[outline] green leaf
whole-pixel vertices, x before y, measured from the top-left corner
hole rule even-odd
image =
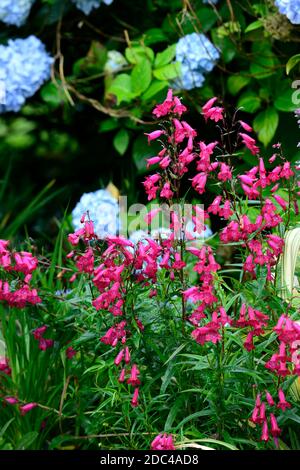
[[[218,17],[215,11],[210,7],[202,7],[198,9],[197,8],[196,14],[197,18],[201,24],[201,31],[205,31],[203,32],[209,31],[216,22],[218,19]]]
[[[250,80],[251,80],[250,77],[246,77],[241,75],[233,75],[235,76],[230,76],[227,81],[227,87],[229,92],[233,95],[237,95],[242,88],[249,84]]]
[[[151,48],[143,46],[132,46],[134,47],[130,47],[126,48],[125,52],[125,56],[128,62],[135,65],[136,64],[142,60],[147,59],[152,63],[154,59],[154,52]]]
[[[293,103],[292,98],[294,91],[292,88],[287,88],[285,91],[279,92],[277,97],[274,102],[274,104],[275,108],[279,111],[286,112],[292,112],[298,107]]]
[[[45,85],[44,85],[40,91],[40,95],[44,102],[45,102],[51,106],[51,107],[55,108],[62,104],[64,101],[64,95],[60,89],[51,82],[50,82]]]
[[[168,85],[169,85],[167,81],[162,81],[154,80],[149,87],[141,97],[143,101],[147,101],[151,99],[164,89],[168,87]]]
[[[163,52],[157,54],[155,58],[154,65],[156,69],[160,68],[168,64],[174,59],[176,52],[176,44],[174,44],[166,48]]]
[[[261,100],[260,100],[259,96],[257,96],[255,92],[251,91],[245,91],[247,92],[243,93],[239,99],[238,103],[238,107],[244,108],[243,109],[243,111],[250,113],[255,113],[259,108],[261,104]]]
[[[0,439],[3,436],[10,425],[15,419],[14,417],[12,418],[7,422],[4,425],[1,429],[0,432]]]
[[[175,63],[170,64],[153,71],[153,75],[159,80],[172,80],[179,77],[181,73],[181,67],[179,62],[175,62]]]
[[[254,42],[252,49],[253,57],[253,61],[250,66],[250,72],[258,79],[263,79],[272,75],[276,72],[275,67],[277,61],[271,49],[269,42]]]
[[[184,418],[174,429],[174,431],[179,430],[182,426],[188,422],[204,416],[209,416],[213,414],[213,411],[210,409],[205,409],[191,414]]]
[[[300,61],[300,54],[295,54],[297,55],[291,56],[286,65],[286,72],[288,76],[290,72]]]
[[[110,85],[107,90],[107,94],[112,94],[116,96],[117,100],[117,104],[120,104],[122,102],[130,102],[135,96],[132,89],[132,80],[130,75],[126,74],[120,74],[114,79]]]
[[[167,38],[163,31],[162,32],[161,28],[152,28],[148,30],[147,30],[144,35],[144,42],[146,46],[147,46],[158,43],[167,41]]]
[[[36,440],[39,435],[40,434],[36,431],[31,431],[33,432],[29,432],[22,437],[18,442],[16,446],[16,450],[25,450],[29,448],[32,443]]]
[[[118,133],[115,136],[113,142],[114,147],[119,154],[123,156],[125,153],[127,149],[129,144],[130,138],[128,131],[125,129],[120,129]]]
[[[116,118],[109,118],[102,121],[101,122],[99,126],[99,132],[101,133],[108,132],[114,130],[118,128],[120,123],[118,121]]]
[[[152,70],[151,65],[148,59],[143,59],[137,63],[134,67],[131,74],[131,79],[132,89],[135,94],[139,95],[145,91],[146,91],[149,86],[151,82],[152,74]]]
[[[257,115],[253,123],[254,130],[257,132],[259,140],[266,146],[270,143],[274,136],[276,132],[278,126],[279,118],[278,112],[272,107],[271,107],[264,111],[263,111]]]
[[[235,56],[237,52],[236,46],[232,39],[228,37],[219,37],[218,34],[218,29],[216,29],[212,31],[212,36],[215,46],[221,50],[222,56],[225,63],[229,63]]]
[[[258,29],[262,27],[263,27],[263,23],[259,20],[258,20],[256,21],[255,21],[249,24],[246,28],[244,32],[247,33]]]

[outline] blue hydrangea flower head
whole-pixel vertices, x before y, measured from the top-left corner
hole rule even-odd
[[[72,222],[75,230],[82,228],[82,224],[80,221],[82,215],[88,211],[90,219],[93,221],[95,233],[102,239],[109,235],[115,235],[120,231],[119,214],[119,205],[117,200],[112,196],[110,192],[104,189],[101,189],[94,192],[84,193],[75,207],[72,212]]]
[[[300,0],[275,0],[275,5],[279,10],[280,13],[284,15],[289,19],[292,24],[300,24]]]
[[[29,14],[31,7],[35,0],[0,0],[0,21],[5,23],[11,25],[21,26],[26,20]]]
[[[120,52],[115,50],[112,50],[108,52],[108,56],[107,61],[104,67],[104,70],[109,73],[114,73],[120,70],[125,66],[129,64],[128,63],[125,58]]]
[[[195,32],[180,38],[176,46],[176,59],[181,65],[181,88],[189,90],[196,87],[202,87],[204,80],[204,74],[211,71],[214,67],[216,62],[220,56],[219,52],[216,48],[204,34],[200,34]]]
[[[51,65],[53,60],[47,52],[43,43],[36,36],[29,36],[28,38],[22,39],[8,40],[8,46],[0,45],[0,81],[3,95],[0,104],[0,113],[11,111],[16,112],[20,110],[26,99],[34,95],[43,83],[50,78]]]
[[[202,0],[204,4],[210,4],[208,3],[217,4],[218,2],[218,0]]]
[[[181,75],[180,79],[176,81],[177,84],[179,88],[186,90],[191,90],[195,88],[199,88],[202,87],[205,80],[205,78],[202,72],[191,70],[188,64],[183,63],[182,65],[181,63]]]
[[[93,9],[96,9],[100,7],[101,3],[101,1],[103,1],[104,4],[109,5],[114,1],[112,0],[76,0],[72,0],[75,4],[77,8],[81,10],[85,15],[89,15]]]

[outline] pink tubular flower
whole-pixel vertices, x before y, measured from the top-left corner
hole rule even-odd
[[[202,112],[205,113],[210,109],[211,109],[211,108],[217,100],[217,97],[214,97],[210,99],[203,105],[202,110]]]
[[[205,192],[205,188],[207,180],[207,174],[205,173],[198,173],[192,180],[192,185],[199,194],[203,194]]]
[[[283,391],[282,389],[279,389],[278,393],[279,401],[277,405],[277,408],[283,409],[281,410],[284,411],[288,408],[291,408],[291,404],[287,402]]]
[[[239,123],[243,129],[247,132],[251,132],[253,131],[252,127],[243,121],[241,120],[239,120]]]
[[[165,157],[161,160],[159,164],[160,168],[165,169],[169,166],[171,162],[171,158],[168,156]]]
[[[80,272],[84,272],[90,274],[92,274],[94,269],[94,257],[93,250],[90,246],[85,252],[83,255],[79,256],[78,260],[76,262],[76,266]]]
[[[139,389],[140,388],[136,387],[133,394],[132,401],[131,399],[131,404],[133,407],[137,407],[138,405]]]
[[[131,371],[130,377],[127,381],[128,384],[130,384],[135,387],[139,385],[140,385],[140,381],[138,378],[138,376],[140,373],[136,365],[137,364],[133,364]]]
[[[0,356],[0,372],[2,372],[7,375],[11,375],[11,368],[9,366],[9,359],[4,356]]]
[[[39,349],[43,351],[47,350],[48,348],[53,347],[54,343],[55,342],[51,339],[40,338],[39,341]]]
[[[213,106],[217,99],[216,97],[213,97],[204,104],[202,108],[202,113],[205,119],[205,120],[210,119],[216,122],[223,119],[223,115],[224,109],[220,107],[213,107]]]
[[[158,156],[154,156],[156,157],[152,157],[148,159],[147,160],[147,168],[148,168],[152,165],[154,165],[160,162],[161,160],[162,159]]]
[[[232,175],[230,167],[226,164],[225,163],[221,163],[220,171],[218,174],[218,179],[224,182],[225,182],[232,179]]]
[[[121,384],[122,383],[125,381],[126,370],[123,368],[120,373],[118,380]]]
[[[294,174],[290,167],[290,162],[285,162],[284,164],[281,172],[280,175],[281,178],[290,179]]]
[[[43,336],[47,329],[48,328],[47,325],[43,325],[43,326],[36,328],[33,332],[34,337],[37,341],[38,340],[43,337]]]
[[[73,349],[74,348],[70,346],[70,347],[67,348],[66,352],[66,356],[70,361],[77,353],[77,351]]]
[[[208,208],[207,211],[208,212],[213,214],[216,215],[219,213],[220,209],[220,205],[222,198],[221,196],[217,196]]]
[[[276,418],[273,413],[270,413],[270,418],[271,430],[271,434],[273,437],[277,437],[281,434],[281,430],[278,426],[278,424]]]
[[[249,186],[252,186],[255,180],[255,178],[250,176],[251,175],[239,175],[238,177],[242,183],[243,183]]]
[[[266,419],[263,423],[262,430],[261,441],[263,441],[267,442],[269,439],[269,437],[268,424]]]
[[[220,107],[213,107],[207,111],[204,115],[205,119],[209,119],[216,122],[216,123],[224,118],[223,117],[224,108]]]
[[[281,196],[274,194],[273,196],[276,201],[281,207],[284,210],[286,210],[288,206],[288,204]]]
[[[244,133],[240,133],[238,134],[242,137],[242,141],[245,145],[251,152],[253,155],[257,155],[259,152],[259,148],[257,147],[255,139]]]
[[[175,448],[172,435],[169,435],[165,433],[166,434],[159,434],[159,435],[155,437],[151,444],[151,450],[175,450]]]
[[[187,111],[187,108],[183,105],[178,97],[174,97],[174,106],[173,110],[174,114],[178,114],[180,116],[185,112]]]
[[[155,140],[162,136],[161,135],[165,134],[165,131],[163,130],[158,130],[154,131],[150,133],[145,133],[145,135],[146,135],[148,139],[148,143],[149,143],[153,140]]]
[[[160,104],[156,105],[156,106],[153,111],[153,114],[158,118],[168,115],[171,111],[174,104],[173,101],[173,96],[172,89],[169,89],[167,95],[167,96],[164,102]]]
[[[153,174],[155,175],[148,176],[146,177],[144,182],[142,183],[148,196],[148,199],[149,201],[156,198],[156,195],[159,188],[156,186],[155,186],[157,182],[161,179],[161,176],[158,174]]]
[[[31,273],[37,268],[38,262],[37,258],[33,257],[32,253],[26,252],[19,252],[21,253],[16,253],[14,254],[15,262],[14,270],[17,271],[22,272],[25,274],[29,274]]]
[[[10,397],[5,397],[4,399],[8,404],[13,405],[17,404],[19,401],[16,397],[8,396]]]
[[[130,362],[130,357],[131,359],[129,349],[127,346],[125,349],[125,355],[124,360],[126,364],[129,364]]]
[[[228,219],[233,215],[233,211],[231,209],[231,205],[229,200],[226,200],[223,206],[220,210],[219,213],[220,217],[222,217],[227,220]]]
[[[165,198],[167,199],[171,199],[173,195],[173,191],[170,188],[170,182],[169,184],[168,182],[164,184],[163,188],[160,193],[160,196]]]
[[[115,359],[114,362],[116,366],[117,364],[117,366],[121,363],[124,358],[124,357],[125,352],[123,348],[118,354]]]
[[[23,416],[27,413],[33,409],[38,406],[38,404],[33,402],[31,403],[30,403],[20,406],[20,411],[22,416]]]
[[[267,390],[266,393],[266,399],[269,405],[270,406],[274,406],[274,404],[275,404],[272,396]]]

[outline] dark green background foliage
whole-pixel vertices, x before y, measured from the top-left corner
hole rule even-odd
[[[126,0],[115,0],[110,7],[102,6],[87,17],[68,0],[44,0],[35,2],[28,20],[22,28],[2,27],[0,34],[1,44],[11,37],[25,37],[34,33],[45,43],[49,52],[56,57],[53,83],[47,83],[23,108],[20,113],[0,115],[0,137],[1,173],[6,186],[2,188],[1,216],[3,229],[9,234],[11,221],[50,181],[56,180],[49,194],[56,190],[55,203],[31,212],[31,233],[51,232],[51,217],[60,217],[68,205],[71,209],[82,193],[104,187],[110,180],[133,202],[144,199],[141,180],[146,171],[144,158],[155,153],[155,147],[148,148],[143,133],[153,128],[151,112],[154,104],[163,98],[169,85],[178,76],[179,68],[174,61],[176,43],[181,36],[195,31],[204,33],[221,49],[221,59],[206,79],[204,87],[180,93],[190,109],[189,119],[199,131],[200,139],[216,138],[203,132],[199,115],[203,101],[215,95],[222,99],[230,113],[242,106],[241,118],[253,121],[262,146],[267,146],[279,137],[290,160],[296,159],[297,125],[293,117],[292,84],[299,70],[299,27],[291,25],[287,19],[279,14],[271,1],[221,1],[214,7],[199,0],[190,1],[149,0],[133,2]],[[121,71],[113,74],[104,69],[108,52],[114,50],[121,51],[128,63]],[[254,164],[253,157],[246,153],[242,164]],[[296,56],[290,63],[291,73],[286,74],[286,64],[292,56]]]

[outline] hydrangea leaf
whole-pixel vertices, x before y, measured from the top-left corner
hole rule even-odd
[[[124,155],[128,147],[130,139],[128,131],[125,129],[120,129],[118,133],[115,136],[113,142],[114,147],[118,153],[122,156]]]
[[[135,65],[132,71],[131,76],[132,89],[135,94],[139,95],[145,91],[146,91],[149,86],[151,82],[152,76],[152,70],[151,65],[148,59],[144,58]]]
[[[254,113],[259,109],[261,104],[261,100],[259,96],[253,91],[246,91],[246,92],[242,94],[240,98],[239,97],[238,106],[239,108],[243,108],[243,111],[250,113]]]
[[[240,75],[233,75],[228,78],[227,83],[227,87],[229,92],[234,96],[238,94],[241,89],[248,85],[251,79],[248,77]]]
[[[179,61],[171,64],[162,67],[153,71],[153,75],[159,80],[172,80],[179,77],[180,75],[181,69]]]
[[[253,61],[250,66],[250,70],[251,74],[255,76],[255,78],[259,79],[263,79],[268,77],[272,75],[276,72],[275,67],[276,63],[278,62],[275,56],[272,51],[269,42],[254,42],[252,49],[253,57]]]
[[[169,82],[165,81],[154,80],[149,87],[142,96],[142,100],[145,101],[147,101],[153,98],[154,97],[163,90],[167,88],[169,84],[167,83]]]
[[[154,63],[154,67],[157,69],[162,67],[168,64],[174,59],[176,52],[176,44],[173,44],[165,49],[163,52],[157,54]]]
[[[270,143],[274,136],[276,132],[278,125],[279,121],[279,117],[278,113],[275,108],[271,107],[262,112],[258,114],[254,120],[253,125],[255,131],[257,132],[260,143],[261,141],[266,147]]]
[[[147,30],[144,35],[144,42],[146,46],[147,46],[158,43],[167,41],[167,38],[163,31],[159,28],[152,28],[148,30]]]
[[[141,61],[142,60],[147,59],[152,63],[154,59],[154,52],[151,48],[147,47],[137,46],[132,46],[134,47],[130,47],[126,48],[125,52],[125,56],[128,62],[134,65]]]
[[[274,102],[274,104],[275,108],[279,111],[286,112],[292,112],[297,108],[296,104],[293,103],[292,96],[294,92],[295,91],[291,88],[287,88],[285,91],[281,91],[277,96]]]
[[[136,96],[132,88],[132,80],[130,75],[126,74],[120,74],[114,79],[110,85],[107,90],[107,94],[111,94],[115,95],[117,99],[117,103],[119,104],[123,102],[129,102]]]

